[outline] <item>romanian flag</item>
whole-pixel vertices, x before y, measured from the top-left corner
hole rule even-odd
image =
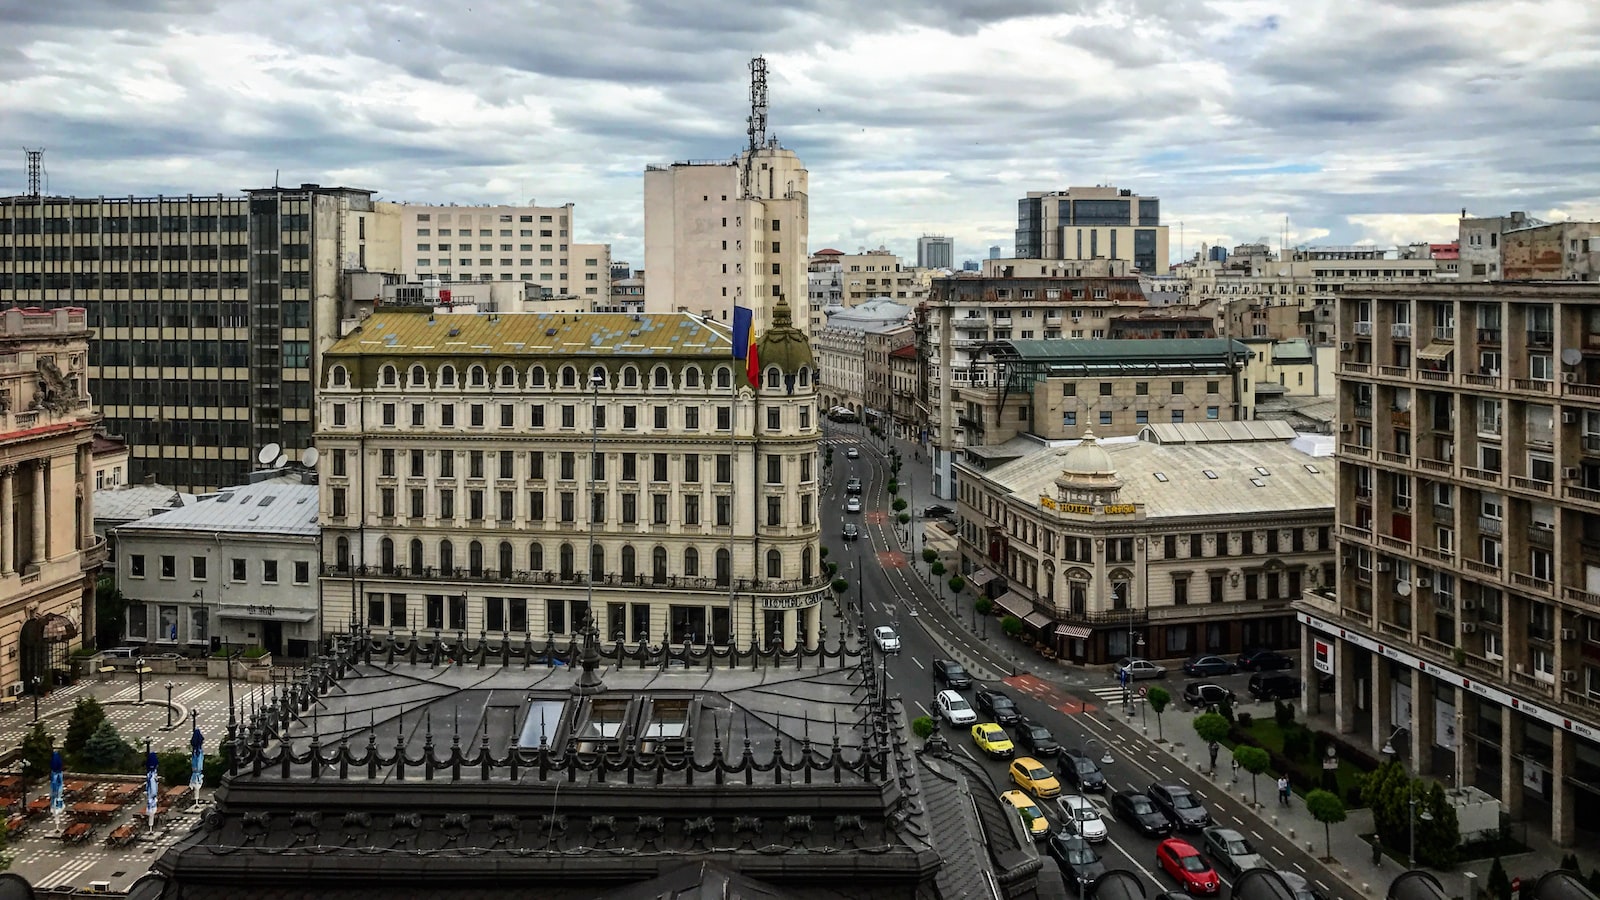
[[[752,385],[759,387],[760,366],[757,347],[753,333],[753,309],[735,305],[733,325],[733,354],[735,359],[747,360],[747,377]]]

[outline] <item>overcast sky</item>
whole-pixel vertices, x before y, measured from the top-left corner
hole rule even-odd
[[[1461,207],[1483,216],[1518,208],[1548,219],[1600,217],[1600,4],[1592,0],[1462,3],[1445,0],[1125,0],[1105,4],[1024,0],[590,0],[583,2],[360,0],[0,0],[0,135],[0,194],[20,193],[26,180],[21,146],[44,147],[51,192],[82,195],[217,192],[306,181],[366,187],[393,201],[576,203],[576,238],[613,243],[614,257],[642,265],[642,170],[647,163],[729,157],[744,146],[750,56],[764,53],[769,67],[770,128],[811,170],[811,249],[880,245],[914,259],[917,234],[955,235],[958,260],[1013,245],[1017,200],[1028,191],[1110,183],[1160,198],[1175,258],[1184,247],[1280,238],[1286,217],[1291,244],[1450,240]]]

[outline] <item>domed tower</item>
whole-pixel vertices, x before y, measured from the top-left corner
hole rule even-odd
[[[1115,471],[1109,453],[1099,445],[1091,429],[1086,432],[1080,443],[1062,453],[1062,473],[1055,480],[1059,502],[1100,506],[1115,502],[1123,482]]]
[[[754,385],[758,390],[769,392],[780,389],[792,395],[798,387],[808,394],[814,385],[815,363],[808,336],[793,324],[791,311],[786,299],[780,296],[773,308],[772,324],[761,336],[756,346],[760,370],[760,384]]]

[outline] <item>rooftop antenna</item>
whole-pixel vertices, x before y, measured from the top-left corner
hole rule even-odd
[[[38,200],[41,196],[42,172],[42,158],[44,150],[42,148],[37,150],[24,148],[27,157],[28,177],[28,197]]]
[[[748,145],[743,175],[744,194],[747,198],[752,195],[755,185],[753,174],[753,159],[755,151],[766,144],[767,112],[768,108],[766,74],[767,70],[764,58],[758,55],[752,59],[749,66],[751,73],[750,95],[751,113],[747,120]]]

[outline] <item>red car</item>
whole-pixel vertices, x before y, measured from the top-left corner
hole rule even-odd
[[[1156,851],[1157,863],[1191,895],[1215,895],[1220,891],[1221,881],[1214,869],[1204,860],[1198,850],[1185,841],[1170,837],[1159,844]]]

